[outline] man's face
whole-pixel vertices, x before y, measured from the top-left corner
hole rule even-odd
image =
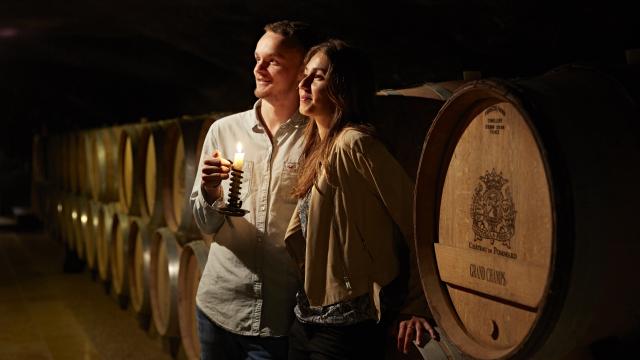
[[[287,44],[283,36],[272,32],[266,32],[257,43],[255,51],[256,64],[254,68],[254,74],[256,81],[256,87],[254,93],[256,97],[273,101],[277,101],[283,99],[297,99],[297,86],[302,74],[302,65],[303,55],[301,50]]]

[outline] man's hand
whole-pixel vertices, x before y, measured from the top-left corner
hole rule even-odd
[[[222,196],[222,191],[220,185],[223,179],[229,179],[229,175],[231,164],[228,160],[222,158],[219,151],[215,150],[213,154],[204,158],[201,177],[202,177],[202,181],[201,186],[204,192],[203,196],[209,204],[213,204],[216,200]]]
[[[424,317],[412,316],[408,319],[399,321],[397,329],[397,350],[406,354],[409,352],[411,344],[414,340],[419,347],[423,346],[427,343],[423,341],[423,336],[425,332],[428,332],[432,339],[438,340],[438,334],[432,327]]]

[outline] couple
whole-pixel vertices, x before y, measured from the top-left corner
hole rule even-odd
[[[406,352],[414,339],[420,343],[422,334],[436,335],[424,317],[428,311],[417,273],[417,266],[412,244],[412,183],[401,167],[375,138],[367,125],[375,91],[371,67],[361,53],[339,40],[330,40],[315,46],[315,38],[307,25],[299,22],[282,21],[267,25],[255,49],[255,94],[259,99],[251,110],[218,120],[211,127],[207,135],[191,197],[196,222],[204,233],[216,233],[198,289],[196,310],[203,359],[329,359],[382,358],[386,351],[386,340],[392,321],[403,313],[402,321],[394,325],[398,349]],[[224,205],[228,193],[230,161],[240,141],[245,153],[241,199],[249,213],[243,217],[222,216],[215,209]]]

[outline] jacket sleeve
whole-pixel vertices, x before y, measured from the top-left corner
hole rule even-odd
[[[293,213],[285,235],[285,245],[288,252],[297,267],[300,271],[300,275],[304,276],[306,249],[306,241],[302,235],[301,224],[299,214],[299,205],[297,205]]]
[[[212,204],[207,203],[203,195],[203,191],[201,187],[202,178],[201,173],[205,155],[213,152],[218,146],[214,134],[214,123],[209,129],[205,139],[198,164],[198,168],[190,197],[190,204],[192,208],[194,218],[197,225],[202,232],[206,234],[212,234],[217,232],[223,224],[225,220],[224,215],[216,211],[216,207],[224,205],[224,195]]]
[[[417,262],[413,231],[413,202],[414,184],[401,166],[381,142],[369,136],[359,137],[347,151],[357,170],[365,180],[367,186],[377,193],[387,209],[394,222],[399,226],[409,251],[409,270],[408,295],[400,313],[427,317],[431,316],[422,287]]]

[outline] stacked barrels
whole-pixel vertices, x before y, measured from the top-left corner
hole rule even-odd
[[[33,143],[33,163],[32,202],[39,215],[46,223],[52,237],[63,241],[68,250],[83,260],[93,275],[105,283],[105,287],[123,308],[129,307],[144,327],[153,324],[153,328],[162,338],[172,339],[183,338],[184,352],[188,358],[197,359],[199,352],[195,327],[195,292],[207,255],[211,237],[200,233],[193,222],[189,200],[205,136],[212,123],[226,114],[215,113],[199,116],[189,116],[163,121],[121,125],[48,136],[35,136]]]

